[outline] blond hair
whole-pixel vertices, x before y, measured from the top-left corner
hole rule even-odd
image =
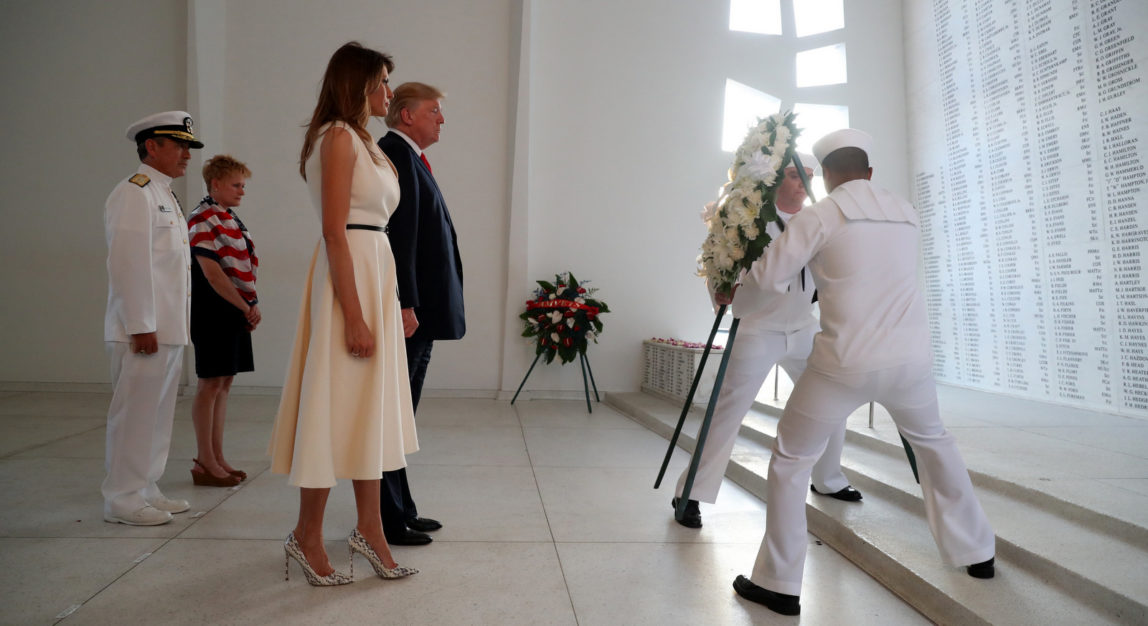
[[[437,88],[423,83],[415,82],[407,82],[394,89],[394,95],[385,119],[386,125],[390,128],[397,128],[401,123],[401,110],[406,109],[412,109],[424,100],[436,100],[444,98],[445,94]]]
[[[207,161],[202,168],[202,173],[204,181],[210,191],[212,180],[222,180],[234,174],[238,174],[246,178],[250,178],[252,174],[249,168],[242,162],[229,155],[216,155]]]

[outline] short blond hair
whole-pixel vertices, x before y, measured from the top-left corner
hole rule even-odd
[[[212,180],[220,180],[237,173],[245,178],[250,178],[252,174],[248,167],[242,162],[229,155],[216,155],[207,161],[204,165],[202,171],[203,179],[209,190],[210,190]]]
[[[388,110],[385,120],[386,125],[390,128],[397,128],[401,123],[401,110],[406,109],[412,109],[424,100],[438,100],[445,97],[445,93],[433,86],[417,82],[408,82],[400,85],[394,91],[394,96]]]

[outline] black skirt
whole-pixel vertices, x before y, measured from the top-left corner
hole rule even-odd
[[[200,268],[198,259],[193,257],[191,265],[192,285],[191,319],[190,330],[195,352],[195,370],[198,378],[208,378],[229,376],[254,370],[251,334],[247,329],[247,322],[242,312],[218,294],[211,285]]]

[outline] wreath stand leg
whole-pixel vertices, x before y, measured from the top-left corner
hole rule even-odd
[[[590,402],[589,391],[589,387],[587,379],[585,360],[584,357],[580,359],[580,364],[584,388],[584,392],[588,413],[592,413],[592,406]]]
[[[542,354],[540,351],[536,356],[530,367],[527,372],[519,386],[510,404],[513,405],[526,381],[537,363]]]
[[[727,307],[726,305],[721,305],[718,311],[709,335],[691,385],[686,398],[675,430],[670,440],[668,448],[654,485],[654,489],[658,489],[666,471],[693,400],[696,390],[701,378],[714,340]]]
[[[666,468],[669,464],[669,457],[674,456],[674,449],[677,445],[677,437],[682,434],[682,427],[685,423],[685,416],[689,415],[690,409],[693,404],[693,396],[698,390],[698,384],[701,380],[701,374],[706,368],[706,361],[709,357],[709,350],[714,346],[714,339],[717,335],[717,327],[721,326],[721,318],[726,316],[726,303],[717,309],[717,315],[714,319],[714,325],[709,331],[709,337],[706,341],[706,347],[701,350],[701,359],[698,363],[698,371],[693,372],[693,381],[690,385],[690,392],[685,395],[685,402],[682,406],[682,415],[677,417],[677,425],[674,429],[674,435],[669,437],[669,445],[666,449],[666,458],[661,458],[661,468],[658,472],[658,478],[653,481],[653,489],[661,488],[661,479],[666,476]],[[727,354],[730,349],[727,345]],[[724,355],[721,362],[724,364]],[[724,365],[721,366],[723,372]]]
[[[600,399],[593,374],[590,365],[588,358],[584,353],[580,353],[580,356],[585,365],[586,370],[589,375],[590,383],[593,389],[596,402],[600,402]]]
[[[675,511],[675,517],[679,522],[683,519],[706,440],[732,350],[740,319],[735,317],[730,327],[726,346],[716,376],[704,419],[699,429],[695,446],[685,483]]]

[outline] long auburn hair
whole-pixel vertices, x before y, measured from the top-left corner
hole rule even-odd
[[[377,87],[384,69],[388,72],[394,71],[393,58],[384,53],[364,47],[357,42],[352,41],[342,46],[332,55],[323,78],[318,101],[306,131],[300,158],[299,169],[301,176],[306,179],[305,167],[322,126],[328,122],[341,121],[347,124],[367,147],[376,163],[383,163],[370,149],[371,138],[365,127],[371,115],[367,95]]]

